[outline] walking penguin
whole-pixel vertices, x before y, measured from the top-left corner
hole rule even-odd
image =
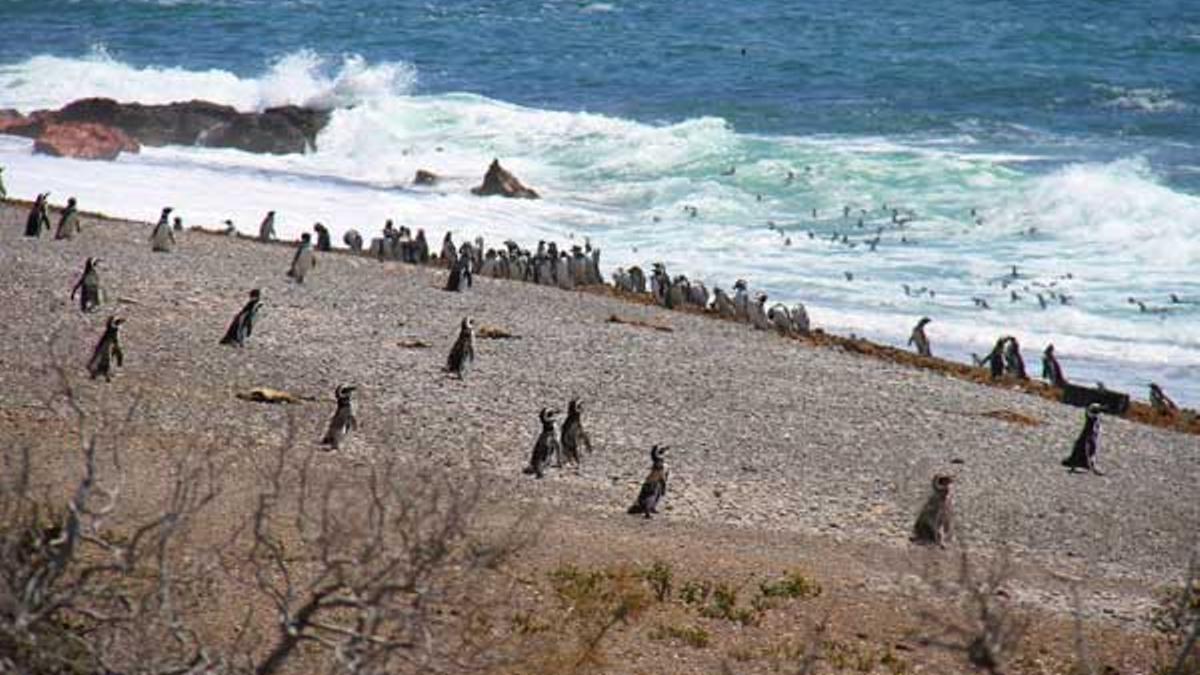
[[[49,192],[38,194],[27,218],[25,232],[25,236],[29,237],[40,238],[43,230],[49,231],[50,223],[47,208],[47,200]]]
[[[254,322],[261,305],[261,290],[254,289],[249,292],[249,299],[238,313],[234,317],[220,343],[226,345],[231,345],[243,348],[245,340],[251,336]]]
[[[176,242],[174,234],[170,224],[170,214],[173,209],[172,207],[164,207],[161,213],[160,218],[153,230],[150,239],[153,252],[171,252]]]
[[[300,242],[295,254],[290,268],[288,272],[288,276],[296,280],[297,283],[303,284],[306,276],[309,272],[316,264],[315,255],[312,250],[311,237],[310,233],[302,233]]]
[[[541,425],[541,431],[535,443],[529,465],[522,470],[525,475],[534,475],[539,479],[543,478],[545,469],[552,455],[559,459],[561,455],[561,449],[555,431],[554,417],[558,411],[544,408],[539,412],[539,418]]]
[[[647,519],[651,518],[651,514],[656,513],[659,504],[665,496],[667,489],[667,482],[669,473],[665,466],[663,455],[669,446],[654,445],[650,452],[652,463],[650,471],[643,483],[635,501],[628,509],[628,514],[642,514]]]
[[[924,327],[932,321],[929,317],[922,317],[913,329],[907,344],[915,346],[917,352],[920,356],[927,357],[931,357],[931,351],[928,339],[925,333]]]
[[[953,536],[951,530],[953,523],[953,505],[951,486],[954,480],[953,475],[937,474],[932,478],[932,491],[921,511],[914,525],[911,541],[920,544],[934,544],[944,548],[945,542]]]
[[[1090,403],[1086,409],[1084,426],[1074,444],[1071,455],[1062,461],[1063,465],[1069,468],[1071,473],[1075,473],[1077,469],[1089,470],[1097,475],[1104,475],[1096,468],[1096,456],[1099,450],[1100,430],[1100,417],[1103,407],[1098,403]]]
[[[562,454],[566,461],[576,465],[580,464],[580,449],[585,448],[590,455],[592,451],[590,440],[581,423],[582,403],[577,399],[569,400],[567,415],[563,423],[561,435],[561,442]]]
[[[464,317],[461,323],[459,334],[448,356],[446,371],[457,374],[460,380],[464,379],[467,369],[473,362],[475,353],[474,344],[473,320],[469,317]]]
[[[101,301],[101,294],[100,283],[97,268],[101,261],[97,258],[88,257],[86,261],[84,270],[82,275],[73,288],[70,296],[73,300],[78,292],[80,299],[80,309],[84,312],[89,312],[98,308]]]
[[[357,429],[357,420],[353,412],[351,397],[356,388],[355,386],[339,386],[335,388],[336,410],[330,421],[328,429],[322,441],[323,445],[330,446],[330,450],[337,450],[348,434],[353,429]]]
[[[123,366],[123,352],[121,348],[119,336],[119,327],[125,320],[112,315],[107,321],[105,331],[95,347],[87,366],[91,379],[103,376],[106,382],[111,382],[111,377],[114,359],[117,366]]]

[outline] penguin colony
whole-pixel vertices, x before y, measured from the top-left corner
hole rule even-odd
[[[420,264],[438,260],[450,269],[445,290],[463,293],[472,287],[474,275],[569,288],[604,283],[599,271],[600,252],[588,242],[561,252],[555,242],[539,242],[535,253],[507,241],[502,249],[485,248],[482,238],[455,247],[451,233],[446,233],[439,255],[431,255],[423,229],[414,235],[405,227],[396,228],[388,220],[381,238],[373,240],[368,253],[378,259]],[[804,304],[767,306],[767,293],[751,293],[744,279],[733,283],[733,298],[718,286],[710,293],[702,282],[693,282],[683,275],[671,277],[662,263],[654,263],[649,279],[639,266],[614,271],[613,286],[630,294],[650,294],[658,305],[670,309],[695,308],[783,335],[807,335],[811,328]],[[582,424],[583,402],[572,399],[559,436],[555,429],[557,410],[542,408],[538,415],[540,430],[524,473],[542,480],[548,467],[580,466],[582,450],[592,453],[592,443]],[[932,490],[913,527],[911,542],[944,547],[953,531],[952,475],[936,474],[932,480]],[[125,319],[110,315],[86,365],[90,377],[111,382],[114,368],[124,365],[120,331]],[[651,518],[665,499],[669,474],[665,462],[666,446],[654,445],[650,451],[651,467],[628,513]],[[1061,462],[1073,473],[1081,469],[1101,476],[1096,463],[1099,448],[1101,405],[1093,403],[1087,407],[1083,426],[1069,456]],[[334,390],[335,410],[320,444],[334,450],[341,448],[358,424],[351,401],[356,386],[342,385]],[[1002,336],[988,355],[975,363],[989,368],[994,379],[1007,375],[1028,379],[1016,337]],[[252,335],[263,300],[260,289],[254,289],[232,320],[219,343],[241,349]],[[458,335],[447,358],[445,371],[463,381],[475,358],[473,319],[463,317]],[[96,312],[104,300],[99,274],[100,259],[88,258],[69,298],[79,297],[81,312]],[[310,233],[301,235],[287,275],[300,285],[317,264]],[[25,236],[37,238],[50,229],[48,193],[38,194],[25,223]],[[170,253],[177,243],[170,222],[171,207],[165,207],[150,236],[152,251]],[[75,199],[70,197],[55,229],[54,239],[70,239],[82,233]],[[1067,383],[1050,344],[1043,353],[1043,377],[1057,387]],[[909,342],[921,356],[932,356],[925,328],[932,320],[924,316],[914,327]],[[1179,409],[1156,383],[1149,384],[1153,409],[1163,414],[1173,414]],[[258,239],[266,242],[275,239],[275,211],[269,211],[261,222]],[[329,230],[317,222],[317,251],[331,251]],[[352,229],[342,239],[350,251],[362,251],[362,236]],[[175,218],[176,230],[181,229],[181,219]]]

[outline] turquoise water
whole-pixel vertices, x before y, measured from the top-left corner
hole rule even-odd
[[[1052,340],[1070,378],[1126,388],[1141,398],[1153,378],[1184,403],[1200,402],[1200,304],[1170,303],[1169,294],[1200,302],[1200,4],[1180,2],[930,2],[915,8],[888,2],[599,3],[267,1],[6,2],[0,12],[10,35],[46,36],[0,44],[0,106],[31,110],[94,94],[152,103],[203,97],[249,109],[289,102],[335,108],[333,120],[309,155],[272,158],[197,148],[155,148],[106,166],[33,157],[27,141],[0,137],[0,159],[11,194],[51,189],[112,213],[150,219],[169,201],[194,223],[217,223],[228,216],[249,229],[269,207],[281,211],[281,232],[297,232],[315,221],[374,233],[391,216],[439,234],[444,229],[499,238],[592,237],[609,265],[665,260],[670,270],[728,287],[739,275],[782,301],[804,300],[817,325],[901,344],[918,316],[930,315],[934,350],[963,361],[1007,332],[1021,337],[1029,359]],[[496,203],[464,195],[495,155],[548,197],[539,204]],[[420,167],[449,177],[436,191],[400,190]],[[1005,288],[1003,277],[1015,263],[1021,278]],[[1129,297],[1165,311],[1140,313]]]

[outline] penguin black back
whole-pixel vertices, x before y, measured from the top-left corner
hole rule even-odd
[[[460,380],[465,378],[465,373],[474,360],[474,344],[473,319],[469,316],[462,319],[459,334],[447,358],[446,371],[457,374]]]
[[[664,455],[669,446],[654,445],[650,452],[652,463],[651,469],[643,483],[635,501],[626,512],[630,514],[641,514],[647,519],[651,518],[651,514],[656,513],[659,505],[666,494],[667,488],[667,481],[669,473],[666,469]]]
[[[592,452],[590,440],[582,425],[581,418],[583,404],[577,398],[569,401],[567,415],[562,426],[561,441],[562,453],[566,461],[576,464],[580,464],[580,449],[585,447],[588,453]]]
[[[541,430],[534,446],[529,465],[522,471],[527,475],[534,475],[539,479],[544,477],[544,473],[552,455],[558,459],[561,465],[561,448],[555,434],[555,424],[554,417],[559,411],[542,408],[538,415],[541,426]]]

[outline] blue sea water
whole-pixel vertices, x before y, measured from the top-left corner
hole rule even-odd
[[[417,227],[533,243],[538,238],[591,237],[611,266],[664,260],[670,270],[728,288],[740,276],[778,300],[806,302],[817,325],[900,344],[917,318],[928,314],[935,351],[960,360],[986,351],[1000,333],[1019,336],[1030,361],[1052,341],[1070,378],[1127,389],[1141,398],[1152,379],[1185,404],[1200,400],[1200,3],[1164,0],[1129,3],[1095,0],[902,3],[758,0],[739,2],[391,2],[356,0],[10,0],[0,5],[6,35],[27,37],[0,43],[0,108],[46,109],[92,94],[148,103],[203,98],[250,109],[290,102],[334,108],[333,120],[309,154],[273,158],[204,148],[151,148],[107,165],[32,156],[28,141],[0,136],[0,159],[11,194],[78,194],[84,206],[150,220],[169,201],[192,223],[216,223],[228,217],[249,230],[269,207],[281,210],[281,232],[294,234],[315,221],[374,234],[389,216]],[[466,195],[494,155],[547,196],[541,203],[499,203]],[[449,177],[435,190],[402,190],[418,167]]]

